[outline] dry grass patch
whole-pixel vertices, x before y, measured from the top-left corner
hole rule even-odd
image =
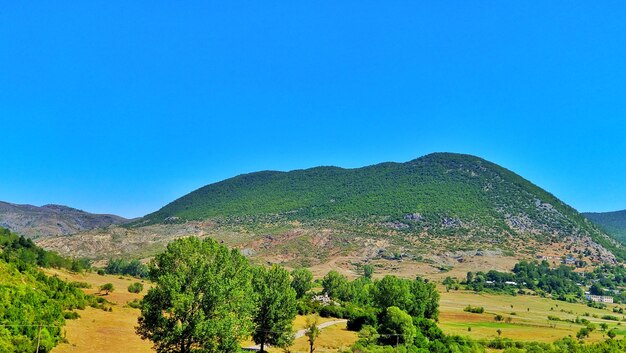
[[[89,352],[94,353],[124,352],[143,353],[154,352],[150,342],[142,340],[135,332],[139,310],[128,307],[126,303],[136,299],[141,299],[149,287],[148,283],[144,284],[144,292],[137,294],[128,292],[127,286],[139,280],[134,278],[109,275],[100,276],[94,273],[76,274],[61,270],[47,269],[43,271],[49,275],[57,275],[64,280],[85,282],[90,284],[92,288],[82,289],[89,294],[97,294],[99,286],[106,283],[112,283],[115,289],[111,294],[102,296],[108,301],[112,303],[112,312],[104,311],[99,309],[89,308],[77,311],[82,317],[75,320],[67,320],[67,324],[63,329],[68,342],[59,345],[53,349],[51,353]]]

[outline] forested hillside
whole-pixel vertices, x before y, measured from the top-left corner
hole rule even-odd
[[[52,267],[66,267],[78,270],[87,264],[80,261],[71,261],[37,247],[28,239],[16,235],[0,227],[0,352],[35,352],[39,341],[39,352],[47,352],[61,340],[61,331],[69,310],[82,309],[89,305],[95,305],[95,298],[87,296],[74,284],[67,283],[55,277],[46,276],[37,266]]]
[[[609,234],[623,243],[626,243],[626,210],[621,211],[610,212],[600,213],[584,213],[585,218],[586,217],[594,223],[600,228]]]
[[[451,235],[485,241],[489,243],[498,242],[507,237],[530,237],[541,242],[573,236],[580,239],[589,238],[582,242],[595,248],[598,244],[624,258],[623,250],[575,210],[547,192],[516,174],[495,164],[474,156],[448,153],[435,153],[404,163],[386,163],[355,169],[345,169],[334,167],[323,167],[287,172],[266,171],[242,175],[200,188],[133,223],[134,227],[156,224],[178,223],[190,220],[214,220],[224,223],[264,223],[282,220],[318,224],[330,221],[334,224],[364,224],[408,234],[426,234],[430,236]]]

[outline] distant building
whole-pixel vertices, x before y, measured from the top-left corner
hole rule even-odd
[[[611,296],[601,296],[588,294],[584,296],[586,299],[594,302],[605,303],[613,303],[613,297]]]
[[[506,281],[505,283],[506,285],[510,285],[517,286],[517,282],[511,281]]]
[[[570,265],[575,265],[576,263],[576,259],[574,257],[568,256],[564,261],[565,264]]]

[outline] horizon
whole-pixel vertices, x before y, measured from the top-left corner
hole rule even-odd
[[[278,5],[194,2],[185,7],[168,4],[110,2],[106,4],[7,4],[0,15],[0,65],[4,68],[0,83],[0,122],[4,132],[0,144],[5,172],[0,175],[0,201],[36,205],[60,204],[94,213],[110,213],[133,219],[155,211],[196,188],[237,175],[268,169],[284,171],[326,165],[353,168],[384,162],[403,162],[441,150],[478,156],[512,171],[549,192],[581,212],[606,212],[626,209],[625,159],[626,73],[626,4],[590,4],[582,1],[544,4],[498,3],[483,7],[472,4],[412,3],[379,4],[357,2]]]

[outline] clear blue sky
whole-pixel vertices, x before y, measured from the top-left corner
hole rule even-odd
[[[7,0],[0,10],[0,200],[30,204],[61,203],[93,212],[110,212],[130,217],[143,215],[203,185],[246,172],[269,169],[286,170],[322,165],[356,167],[384,161],[406,161],[437,150],[475,154],[512,169],[582,211],[626,209],[626,4],[622,1],[566,1],[304,1],[197,1],[177,2],[153,1],[25,2]]]

